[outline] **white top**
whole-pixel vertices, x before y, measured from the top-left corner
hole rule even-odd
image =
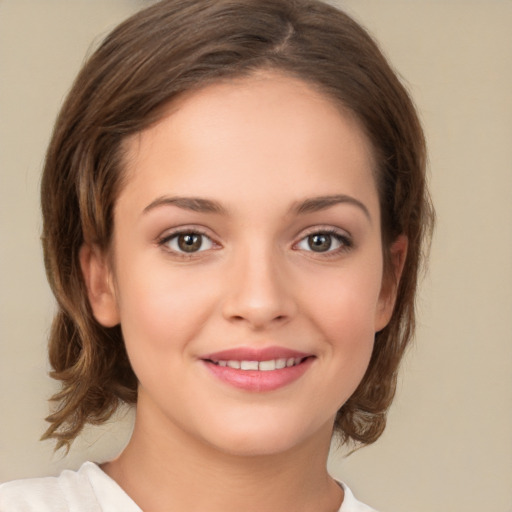
[[[65,470],[57,477],[49,477],[19,480],[8,482],[0,485],[0,512],[143,512],[120,486],[95,464],[91,462],[85,462],[78,471]],[[345,496],[343,503],[338,512],[376,512],[375,510],[357,501],[350,490],[345,484],[341,483],[344,490]]]

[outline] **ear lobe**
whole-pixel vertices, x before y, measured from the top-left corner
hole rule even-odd
[[[376,315],[375,328],[375,333],[385,328],[389,322],[392,316],[397,295],[399,283],[400,281],[407,255],[408,241],[406,235],[400,235],[392,244],[390,250],[390,260],[391,265],[390,274],[383,277],[382,287],[380,293]]]
[[[105,327],[113,327],[119,324],[120,320],[115,291],[110,266],[104,253],[97,245],[84,244],[81,248],[79,256],[81,268],[87,290],[88,297],[94,317],[99,323]]]

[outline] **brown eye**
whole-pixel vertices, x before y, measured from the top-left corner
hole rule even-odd
[[[194,252],[200,249],[202,244],[202,236],[194,233],[186,234],[179,235],[177,240],[178,246],[182,251],[187,252]]]
[[[343,232],[333,231],[320,231],[311,233],[303,238],[297,243],[296,248],[308,252],[314,252],[319,254],[324,253],[327,255],[332,255],[341,251],[350,250],[353,245],[350,237]]]
[[[332,242],[332,237],[330,234],[318,233],[308,236],[307,239],[308,246],[312,251],[319,252],[323,252],[327,251],[331,248]]]
[[[210,238],[202,233],[194,232],[184,232],[180,233],[177,233],[164,239],[160,244],[168,247],[171,250],[178,253],[192,253],[201,252],[212,248],[214,244]]]

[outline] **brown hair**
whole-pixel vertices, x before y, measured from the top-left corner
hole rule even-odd
[[[108,249],[113,229],[113,207],[122,183],[122,141],[158,121],[167,105],[180,94],[219,80],[247,75],[258,69],[276,69],[308,81],[357,116],[373,147],[381,208],[385,271],[390,275],[389,246],[400,233],[408,236],[408,251],[392,319],[387,327],[378,333],[368,370],[356,391],[338,412],[335,427],[344,442],[351,440],[365,445],[376,440],[384,430],[386,413],[395,393],[398,365],[415,328],[415,296],[422,252],[434,218],[425,183],[425,143],[419,120],[408,94],[369,35],[346,14],[318,0],[164,0],[137,13],[116,28],[87,61],[76,80],[60,112],[48,150],[42,179],[43,243],[47,275],[59,306],[51,330],[49,350],[53,378],[62,381],[62,390],[53,396],[57,409],[46,419],[51,423],[43,438],[56,438],[58,447],[69,446],[86,422],[97,424],[107,420],[121,402],[136,403],[138,383],[126,355],[120,327],[104,328],[93,318],[79,262],[79,251],[85,241]]]

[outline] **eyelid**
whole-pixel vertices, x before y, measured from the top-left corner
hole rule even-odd
[[[219,248],[220,244],[215,239],[206,229],[196,225],[192,226],[181,226],[167,230],[163,234],[158,236],[155,241],[156,245],[162,248],[169,253],[175,256],[189,259],[199,255],[210,250]],[[197,251],[189,253],[173,249],[167,246],[170,240],[184,234],[195,234],[200,235],[208,239],[212,244],[212,248]]]
[[[304,249],[297,249],[300,250],[304,250],[304,252],[311,253],[320,257],[328,257],[338,255],[339,253],[348,251],[352,249],[354,245],[354,243],[351,235],[345,230],[331,226],[323,226],[313,226],[307,229],[300,234],[300,238],[293,244],[293,248],[295,248],[308,237],[317,234],[322,234],[329,235],[335,238],[340,242],[341,246],[332,250],[323,251],[316,251]]]

